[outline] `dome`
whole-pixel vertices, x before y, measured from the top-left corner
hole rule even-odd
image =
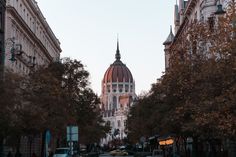
[[[103,81],[104,83],[107,82],[133,82],[133,78],[131,73],[127,66],[120,61],[121,60],[117,60],[112,64],[110,66],[105,73]]]
[[[121,62],[120,57],[119,44],[117,41],[117,45],[116,56],[115,54],[116,59],[113,64],[111,64],[109,68],[106,71],[104,75],[103,81],[104,83],[109,82],[131,82],[131,83],[133,82],[133,78],[131,73],[127,66]]]

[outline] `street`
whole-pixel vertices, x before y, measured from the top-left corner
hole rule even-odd
[[[113,156],[111,155],[107,152],[108,153],[100,154],[99,157],[134,157],[129,155],[130,156]]]

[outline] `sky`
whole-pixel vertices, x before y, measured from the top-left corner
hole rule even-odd
[[[101,82],[106,71],[115,60],[115,56],[117,40],[117,35],[118,33],[121,57],[121,61],[129,68],[135,80],[136,88],[136,94],[138,95],[144,92],[148,92],[151,88],[151,84],[155,83],[157,79],[161,77],[165,69],[164,48],[163,43],[166,39],[170,31],[170,25],[173,25],[173,12],[175,0],[37,0],[39,6],[43,14],[54,33],[59,40],[60,41],[62,50],[61,57],[68,57],[79,60],[85,65],[85,69],[90,72],[90,80],[92,89],[99,95],[101,94]]]

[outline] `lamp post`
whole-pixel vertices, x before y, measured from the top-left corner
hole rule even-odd
[[[215,13],[215,15],[222,15],[226,13],[227,12],[223,10],[223,7],[220,1],[221,0],[217,0],[217,2],[219,2],[217,5],[217,9]]]
[[[36,64],[36,58],[35,56],[27,55],[22,49],[22,45],[20,43],[16,43],[14,37],[10,38],[9,37],[6,41],[6,47],[11,47],[7,49],[10,49],[10,53],[11,55],[9,59],[10,61],[14,62],[18,60],[19,60],[25,64],[27,66],[31,68],[33,68]]]
[[[13,37],[11,38],[9,38],[5,40],[5,43],[3,48],[2,49],[1,55],[0,58],[0,86],[3,83],[4,79],[4,74],[5,58],[5,54],[6,56],[5,52],[7,47],[10,47],[11,57],[9,60],[14,61],[16,61],[15,56],[16,53],[14,52],[18,50],[16,49],[21,49],[22,45],[21,47],[21,44],[15,44],[15,38]]]
[[[6,41],[6,48],[9,44],[10,48],[11,58],[9,60],[13,62],[16,61],[16,57],[17,55],[19,56],[23,54],[22,47],[22,45],[18,43],[15,42],[15,37],[11,37],[13,38],[8,38]]]

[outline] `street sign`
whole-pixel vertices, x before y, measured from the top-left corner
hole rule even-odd
[[[45,140],[47,144],[49,144],[51,139],[51,135],[49,130],[47,130],[45,134]]]
[[[49,145],[51,138],[51,134],[49,130],[46,130],[45,135],[45,157],[48,157],[49,155],[48,148],[49,150]]]
[[[67,141],[70,142],[74,141],[77,142],[79,137],[78,134],[78,126],[67,126]]]

